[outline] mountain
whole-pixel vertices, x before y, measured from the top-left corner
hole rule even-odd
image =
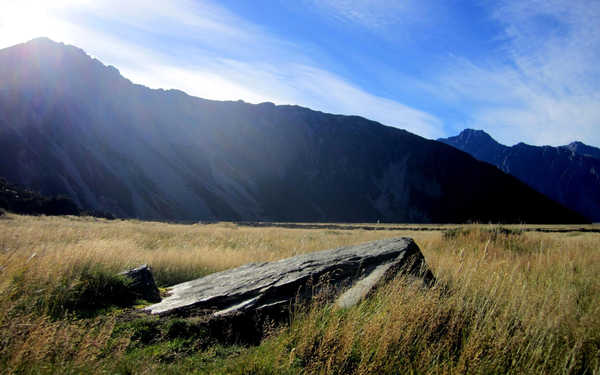
[[[38,193],[15,185],[8,182],[4,179],[0,177],[0,210],[0,217],[2,214],[2,210],[4,210],[20,214],[35,215],[80,215],[81,211],[77,205],[72,200],[67,197],[45,197]]]
[[[565,206],[580,213],[593,221],[600,221],[600,157],[600,149],[586,145],[580,142],[574,142],[567,146],[554,147],[548,146],[533,146],[522,143],[509,147],[500,144],[483,131],[479,130],[466,129],[457,136],[438,140],[470,154],[479,160],[493,164],[501,170],[514,176],[533,188]]]
[[[583,222],[585,218],[557,204],[495,168],[449,146],[359,117],[328,114],[296,106],[213,101],[192,97],[175,90],[154,90],[132,83],[120,75],[118,70],[90,57],[80,49],[43,39],[0,50],[0,172],[1,176],[48,194],[66,194],[80,205],[122,217],[181,221],[204,220],[351,221],[437,222]]]
[[[559,147],[567,149],[575,154],[592,157],[600,160],[600,149],[598,148],[587,145],[581,142],[576,141],[564,146]]]

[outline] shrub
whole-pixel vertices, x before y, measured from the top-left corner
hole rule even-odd
[[[136,300],[136,294],[128,287],[130,280],[121,275],[115,275],[103,270],[86,267],[74,278],[66,277],[61,277],[51,290],[38,305],[49,315],[54,318],[60,318],[66,314],[73,313],[78,316],[87,316],[94,315],[98,310],[112,306],[123,307],[133,305]]]

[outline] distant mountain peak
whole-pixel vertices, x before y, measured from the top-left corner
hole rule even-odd
[[[6,88],[28,87],[28,90],[36,90],[42,87],[58,87],[80,97],[88,96],[92,93],[94,88],[101,86],[108,86],[115,82],[126,80],[115,67],[105,64],[88,54],[81,48],[52,40],[46,37],[40,37],[11,47],[0,49],[0,80]]]
[[[460,138],[472,140],[482,141],[486,141],[495,143],[499,143],[493,139],[490,135],[483,130],[473,129],[467,128],[462,131],[458,136]]]
[[[57,42],[56,42],[49,38],[44,36],[40,36],[42,37],[38,37],[34,38],[27,42],[23,43],[24,44],[31,44],[46,43],[61,44]]]
[[[592,146],[587,145],[580,141],[575,141],[565,146],[561,146],[560,148],[568,149],[570,151],[574,154],[578,154],[583,156],[592,157],[600,160],[600,149]]]
[[[456,136],[443,139],[439,139],[437,140],[461,149],[467,148],[484,149],[495,149],[505,147],[499,143],[483,130],[472,129],[466,128],[461,133]]]
[[[28,41],[12,47],[8,47],[7,49],[16,48],[28,48],[39,49],[41,48],[45,50],[66,51],[74,52],[80,55],[84,55],[91,59],[92,59],[84,50],[78,47],[61,42],[57,42],[47,37],[38,37]]]
[[[466,128],[458,135],[476,135],[480,136],[481,135],[487,136],[491,138],[488,133],[487,134],[484,130],[478,129]]]
[[[600,218],[600,201],[598,197],[600,182],[596,171],[600,170],[600,149],[586,145],[578,140],[567,145],[558,147],[546,146],[534,146],[520,142],[511,147],[504,146],[496,142],[484,132],[470,129],[466,129],[457,136],[438,140],[470,154],[477,159],[494,165],[502,171],[511,174],[535,189],[562,204],[596,221]]]

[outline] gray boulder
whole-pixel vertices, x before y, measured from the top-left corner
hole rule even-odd
[[[401,272],[418,277],[426,284],[433,283],[433,274],[428,270],[423,256],[415,242],[409,238],[393,238],[297,256],[273,262],[249,264],[176,285],[170,289],[170,295],[158,303],[144,309],[151,314],[187,316],[206,316],[212,319],[228,319],[235,316],[261,315],[271,317],[286,316],[292,306],[309,300],[317,294],[336,301],[337,306],[344,308],[355,304],[374,290],[377,286]]]

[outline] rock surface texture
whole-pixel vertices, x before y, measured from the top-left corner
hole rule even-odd
[[[152,314],[189,316],[204,315],[214,318],[225,318],[233,316],[252,314],[272,315],[287,312],[292,305],[309,300],[317,294],[337,298],[336,304],[340,307],[349,307],[361,300],[383,282],[402,272],[419,277],[426,284],[433,282],[433,274],[428,270],[423,256],[415,242],[409,238],[393,238],[297,256],[273,262],[263,263],[253,263],[173,286],[170,290],[171,294],[158,303],[144,309]]]
[[[145,264],[137,268],[122,272],[121,275],[125,276],[131,280],[131,282],[128,287],[136,296],[150,302],[158,302],[161,300],[160,293],[156,285],[150,268],[148,265]]]

